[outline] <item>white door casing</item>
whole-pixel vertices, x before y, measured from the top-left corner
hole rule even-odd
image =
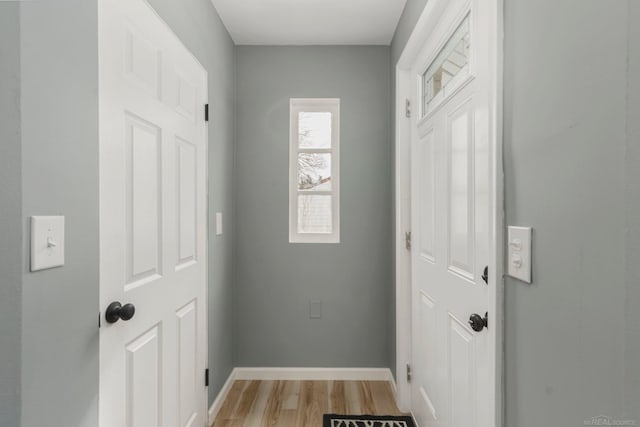
[[[204,106],[207,102],[207,73],[144,0],[99,0],[100,204],[100,377],[99,414],[101,427],[205,426],[207,422],[205,372],[207,348],[206,332],[207,222],[207,127],[204,120]],[[107,323],[104,310],[114,301],[134,304],[136,312],[132,320]]]
[[[398,106],[402,105],[403,95],[411,100],[411,119],[404,118],[404,111],[399,112],[397,119],[397,194],[398,242],[408,227],[412,232],[412,246],[410,259],[399,250],[397,254],[398,278],[398,370],[409,360],[413,369],[411,384],[400,380],[398,385],[400,406],[411,410],[420,426],[497,426],[501,424],[501,375],[502,317],[501,302],[502,270],[502,198],[500,110],[500,1],[459,0],[447,1],[435,0],[428,4],[398,64]],[[425,112],[421,103],[422,75],[467,15],[470,19],[471,49],[468,75],[464,75]],[[475,313],[483,315],[489,313],[489,327],[479,332],[473,331],[468,322],[470,315]],[[411,304],[411,320],[399,313]],[[481,278],[485,265],[489,271],[488,284]]]

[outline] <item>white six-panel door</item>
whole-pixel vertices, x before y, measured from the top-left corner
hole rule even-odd
[[[206,127],[203,108],[207,100],[207,73],[144,0],[99,0],[100,141],[100,302],[101,306],[100,353],[100,426],[108,427],[206,426],[206,390],[204,376],[206,357],[206,250],[207,228],[206,210],[207,172]],[[114,301],[135,305],[135,315],[130,320],[107,323],[104,310]]]
[[[442,8],[436,25],[412,68],[414,113],[411,122],[411,150],[412,294],[412,410],[420,427],[489,427],[495,419],[494,382],[495,362],[491,347],[495,343],[487,328],[475,332],[469,323],[470,315],[477,314],[483,317],[489,312],[488,328],[492,328],[492,318],[489,287],[482,277],[485,266],[494,265],[490,255],[496,251],[491,241],[493,190],[492,169],[492,76],[489,62],[493,54],[490,39],[492,32],[488,10],[482,1],[451,0]],[[454,76],[447,86],[428,105],[423,103],[424,84],[421,77],[442,51],[451,52],[456,49],[446,49],[447,42],[463,25],[468,25],[470,41],[469,59],[465,69],[460,72],[456,66],[455,52],[449,54],[453,60],[445,66]]]

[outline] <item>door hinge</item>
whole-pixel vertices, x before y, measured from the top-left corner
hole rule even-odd
[[[209,368],[205,369],[205,385],[206,387],[209,386],[209,369],[207,369]]]
[[[407,382],[411,382],[412,378],[412,371],[411,366],[412,365],[408,364],[406,366],[406,376]]]
[[[486,283],[484,284],[488,284],[488,276],[489,272],[488,271],[488,266],[485,266],[483,272],[483,274],[481,276],[482,280]]]
[[[101,312],[99,312],[98,315],[98,328],[101,328]]]
[[[405,246],[407,250],[411,250],[412,240],[412,234],[410,231],[405,233]]]
[[[209,120],[209,104],[205,104],[204,112],[205,116],[205,122],[208,122]]]
[[[408,99],[406,99],[405,104],[405,116],[408,118],[412,117],[411,116],[411,101]]]

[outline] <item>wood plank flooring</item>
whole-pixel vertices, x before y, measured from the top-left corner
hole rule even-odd
[[[389,383],[384,381],[235,381],[214,422],[213,427],[321,427],[323,413],[383,415],[403,415],[397,407]]]

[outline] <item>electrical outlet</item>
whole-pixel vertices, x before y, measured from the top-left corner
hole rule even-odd
[[[318,301],[310,301],[309,306],[309,318],[312,319],[321,319],[322,317],[322,302]]]

